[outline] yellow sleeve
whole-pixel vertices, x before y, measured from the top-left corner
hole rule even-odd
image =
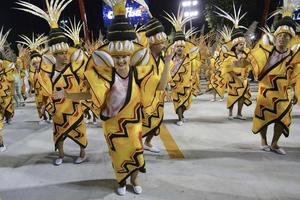
[[[173,83],[173,80],[171,74],[172,69],[173,71],[174,66],[174,62],[172,61],[171,60],[169,68],[169,72],[168,75],[169,73],[168,78],[168,83],[171,84]]]
[[[52,82],[48,73],[43,71],[40,71],[37,75],[37,79],[41,86],[40,91],[41,95],[44,96],[48,97],[52,96],[52,91],[53,93],[52,86]]]
[[[201,61],[200,63],[197,59],[193,59],[192,62],[192,71],[193,75],[194,73],[198,73],[196,72],[200,69]]]
[[[233,70],[232,64],[234,60],[234,58],[232,57],[228,57],[222,62],[221,67],[221,76],[224,77],[225,80],[228,81],[232,78],[231,77],[230,73],[234,71]]]
[[[300,100],[299,102],[300,98],[300,50],[299,52],[294,58],[292,61],[292,65],[294,66],[293,71],[291,75],[291,78],[290,85],[294,85],[295,87],[294,86],[295,92],[295,94],[298,99],[298,103],[300,106]]]
[[[153,70],[154,65],[148,65],[144,66],[137,66],[136,68],[137,76],[137,80],[141,89],[142,103],[145,109],[146,108],[152,105],[153,98],[156,96],[157,89],[160,82],[160,78],[157,73],[154,73],[154,68]]]
[[[84,73],[84,75],[91,93],[92,97],[92,101],[95,107],[96,106],[100,110],[105,101],[107,94],[109,91],[111,87],[112,81],[112,68],[110,67],[105,66],[101,65],[96,66],[93,60],[91,59],[88,64],[87,69]]]
[[[248,60],[251,64],[251,68],[254,78],[257,80],[260,73],[260,69],[259,64],[256,60],[253,54],[249,53],[248,58]]]

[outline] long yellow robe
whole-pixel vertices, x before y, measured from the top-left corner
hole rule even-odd
[[[222,74],[221,65],[222,61],[220,60],[220,56],[216,57],[211,58],[210,62],[211,68],[211,75],[209,84],[208,89],[210,90],[214,90],[222,99],[224,96],[226,86],[226,82],[224,78],[222,77],[221,72]]]
[[[41,87],[41,94],[50,98],[54,91],[58,91],[64,89],[68,93],[80,93],[81,91],[80,85],[84,78],[84,70],[87,63],[87,58],[83,52],[83,51],[72,48],[70,48],[68,52],[71,62],[61,71],[59,76],[53,81],[52,78],[54,76],[55,68],[55,62],[52,61],[53,57],[49,56],[44,56],[41,65],[41,70],[38,76],[38,81]],[[80,101],[74,101],[66,98],[58,100],[53,100],[47,104],[46,108],[53,116],[53,138],[55,145],[55,150],[57,147],[57,143],[61,140],[67,139],[67,137],[71,139],[79,145],[85,148],[87,145],[86,126],[83,120],[83,113],[82,106]]]
[[[165,94],[164,90],[159,90],[155,92],[155,95],[152,102],[151,103],[148,108],[143,108],[143,128],[142,133],[143,131],[143,137],[145,137],[149,135],[150,134],[154,133],[155,136],[159,135],[160,129],[160,125],[162,124],[164,113],[164,104]],[[153,62],[154,67],[153,68],[153,73],[157,75],[160,80],[161,78],[164,67],[164,63],[162,57],[160,57],[158,61],[154,64]],[[158,85],[157,86],[153,85],[152,87],[157,87]]]
[[[227,102],[227,106],[228,110],[230,108],[237,102],[242,98],[244,98],[244,104],[248,106],[252,105],[250,89],[249,83],[247,79],[248,73],[251,69],[250,66],[232,67],[233,62],[238,61],[238,59],[234,52],[227,52],[227,56],[229,56],[221,63],[222,72],[221,77],[222,75],[225,79],[227,83],[228,95]],[[247,58],[249,51],[243,53],[243,58]]]
[[[289,134],[289,130],[291,122],[292,101],[291,91],[291,87],[295,85],[296,93],[299,99],[300,79],[300,53],[299,49],[296,51],[292,51],[288,56],[269,68],[268,70],[264,69],[268,62],[269,57],[270,57],[275,49],[273,46],[264,46],[260,45],[257,49],[252,50],[248,57],[253,67],[253,72],[255,77],[259,82],[259,88],[257,97],[255,113],[254,114],[252,131],[256,134],[269,125],[276,122],[284,126],[283,134],[287,137]]]
[[[175,73],[171,75],[172,80],[171,84],[172,98],[176,114],[177,112],[178,114],[178,109],[181,107],[184,111],[188,110],[191,106],[192,102],[192,69],[193,67],[192,62],[193,62],[188,54],[187,54],[184,58],[179,68]],[[171,72],[173,71],[175,66],[173,61],[173,65],[171,67]]]
[[[200,83],[201,85],[200,78],[201,68],[202,62],[205,62],[205,60],[201,60],[200,56],[198,56],[192,61],[194,62],[192,66],[193,66],[192,73],[192,93],[194,97],[195,95],[195,97],[199,95],[201,91],[201,87]]]
[[[104,135],[108,146],[116,178],[119,184],[136,171],[145,172],[145,163],[143,154],[142,135],[142,107],[151,109],[151,103],[156,92],[156,88],[152,85],[158,85],[159,78],[154,71],[154,66],[150,65],[130,67],[128,88],[125,102],[120,111],[114,117],[107,117],[102,114],[102,111],[105,105],[107,95],[113,85],[116,71],[113,67],[113,62],[109,54],[104,51],[108,46],[102,47],[103,51],[95,51],[93,57],[88,63],[85,75],[91,90],[93,103],[99,108],[103,122]]]
[[[3,59],[2,68],[2,69],[0,73],[0,105],[2,108],[3,117],[10,118],[12,118],[14,115],[14,106],[13,102],[14,86],[14,78],[13,74],[15,70],[14,65],[14,64],[8,61],[4,60]]]

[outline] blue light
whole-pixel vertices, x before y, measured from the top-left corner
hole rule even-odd
[[[127,17],[132,25],[134,26],[138,24],[139,23],[145,24],[150,18],[150,17],[148,13],[145,9],[141,9],[142,6],[136,2],[131,0],[129,2],[128,0],[126,4],[127,12]],[[107,5],[103,2],[103,18],[104,26],[106,27],[110,25],[113,17],[112,9]],[[148,5],[149,0],[145,0],[145,1]]]

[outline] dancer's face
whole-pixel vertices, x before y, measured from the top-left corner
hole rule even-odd
[[[160,44],[155,44],[151,46],[151,49],[152,53],[157,54],[155,55],[159,55],[164,49],[165,51],[166,46],[165,43],[158,43]]]
[[[277,35],[275,39],[275,46],[278,47],[282,47],[286,48],[288,45],[291,39],[291,38],[290,34],[286,33],[281,33]]]
[[[112,56],[112,57],[114,61],[114,65],[117,70],[124,69],[127,67],[129,67],[130,61],[130,56],[128,55],[115,55],[117,56]]]
[[[56,58],[56,61],[58,65],[67,65],[69,63],[68,52],[66,51],[62,51],[60,52],[54,53],[54,57]]]
[[[177,45],[176,50],[176,54],[179,56],[183,55],[183,51],[185,47],[182,45]]]
[[[243,51],[245,47],[245,43],[244,42],[240,42],[242,43],[237,44],[236,49],[238,52],[242,52]]]

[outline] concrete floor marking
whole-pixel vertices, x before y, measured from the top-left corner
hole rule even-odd
[[[171,159],[183,159],[184,157],[183,153],[182,153],[174,139],[170,133],[167,128],[163,123],[161,126],[160,135],[160,137]]]

